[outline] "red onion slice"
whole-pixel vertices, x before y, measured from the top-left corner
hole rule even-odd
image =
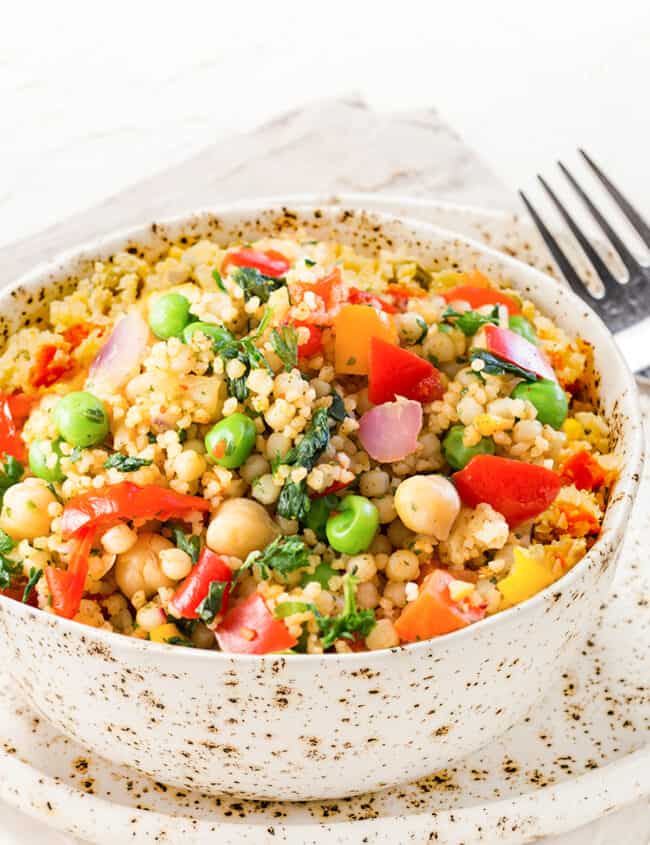
[[[421,403],[412,400],[398,399],[397,401],[384,403],[373,408],[360,418],[359,438],[364,448],[372,458],[380,462],[392,462],[401,460],[417,449],[417,439],[421,429],[423,416]]]
[[[104,345],[99,351],[92,363],[89,370],[89,380],[103,385],[113,390],[117,390],[125,384],[128,379],[138,371],[146,350],[149,339],[149,327],[137,310],[132,310],[118,321],[113,331]]]

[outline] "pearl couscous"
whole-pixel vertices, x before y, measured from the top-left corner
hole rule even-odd
[[[310,654],[385,649],[454,631],[521,602],[555,581],[576,564],[598,537],[608,496],[618,468],[606,423],[593,404],[591,349],[585,341],[568,336],[515,290],[498,286],[476,269],[432,273],[399,253],[363,257],[341,244],[296,238],[222,247],[206,239],[172,246],[157,264],[127,252],[100,263],[70,294],[51,303],[48,323],[15,332],[0,359],[0,494],[0,592],[87,625],[157,642],[246,653],[297,652]]]

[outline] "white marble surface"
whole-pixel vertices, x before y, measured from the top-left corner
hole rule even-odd
[[[155,6],[114,0],[109,9],[70,0],[57,4],[27,0],[4,9],[0,40],[0,238],[0,267],[5,278],[92,233],[200,203],[243,195],[316,188],[407,191],[498,206],[513,205],[516,185],[530,186],[535,169],[549,170],[556,155],[569,156],[579,143],[588,146],[627,188],[634,201],[650,213],[649,111],[638,106],[637,82],[647,78],[650,7],[635,0],[585,5],[549,0],[541,9],[509,0],[498,3],[426,4],[404,0],[399,4],[333,1],[308,8],[282,0],[273,4],[249,1],[243,25],[241,5],[160,3]],[[562,845],[650,842],[646,813],[639,809],[615,815],[561,840]],[[229,138],[313,98],[357,92],[381,113],[415,109],[398,123],[363,112],[349,95],[347,111],[299,113],[267,127],[264,133],[234,141]],[[0,845],[69,845],[72,841],[3,806],[0,815]],[[498,178],[468,152],[429,109],[432,102],[479,151]],[[308,144],[315,153],[296,162],[294,145]],[[194,155],[194,165],[181,180],[176,165]],[[352,150],[354,135],[366,137],[366,146]],[[118,205],[104,200],[123,191]],[[161,182],[150,177],[168,168]],[[144,178],[143,189],[128,190]],[[210,152],[199,152],[219,139]]]

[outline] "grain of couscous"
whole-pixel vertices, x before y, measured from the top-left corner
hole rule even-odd
[[[78,622],[157,642],[256,654],[283,651],[313,654],[389,648],[454,631],[527,599],[569,571],[597,539],[617,465],[606,425],[590,398],[591,349],[583,340],[569,336],[514,290],[498,287],[476,269],[433,273],[397,252],[364,257],[337,243],[295,238],[221,247],[207,239],[172,246],[155,265],[127,252],[100,263],[66,296],[51,303],[47,325],[15,332],[0,359],[0,493],[0,589],[5,595]]]

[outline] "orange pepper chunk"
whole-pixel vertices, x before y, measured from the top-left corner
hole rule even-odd
[[[367,305],[344,305],[334,319],[335,337],[335,369],[338,374],[368,375],[369,371],[370,340],[374,337],[379,338],[389,343],[396,344],[398,339],[397,331],[392,316]]]

